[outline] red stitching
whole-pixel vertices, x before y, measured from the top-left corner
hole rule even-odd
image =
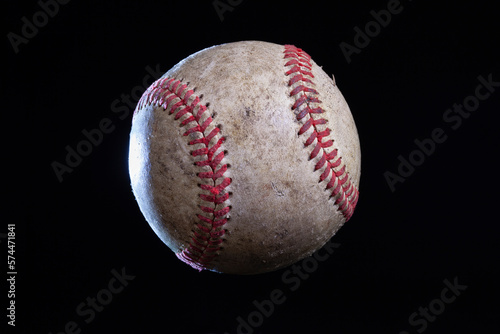
[[[200,184],[201,190],[208,191],[210,194],[200,193],[199,198],[206,203],[199,208],[205,214],[196,214],[197,221],[194,225],[193,234],[188,247],[176,254],[178,258],[200,271],[207,268],[222,248],[223,238],[226,232],[223,227],[227,222],[227,216],[231,208],[224,203],[229,199],[229,193],[224,191],[231,183],[231,179],[223,175],[228,169],[228,164],[223,164],[219,167],[225,155],[224,151],[216,154],[219,149],[225,141],[224,137],[219,138],[215,144],[210,145],[211,140],[221,131],[217,126],[207,134],[205,133],[213,120],[209,115],[203,122],[200,118],[207,109],[205,105],[200,104],[200,97],[195,95],[193,90],[187,90],[188,85],[174,78],[161,78],[151,85],[139,100],[136,112],[145,106],[152,104],[160,106],[170,114],[175,114],[174,121],[186,116],[180,123],[181,127],[189,125],[183,136],[193,133],[200,133],[202,138],[191,140],[188,145],[201,144],[205,147],[191,151],[192,157],[206,156],[206,160],[196,161],[195,165],[201,167],[208,166],[212,170],[198,173],[198,178],[212,180],[211,184]]]
[[[286,76],[293,75],[288,83],[289,88],[295,85],[290,92],[290,96],[296,99],[291,109],[297,112],[296,119],[300,121],[309,114],[309,118],[303,123],[297,134],[302,135],[312,128],[313,132],[308,138],[305,143],[305,147],[315,144],[309,158],[312,159],[321,154],[319,161],[315,164],[314,171],[318,170],[326,166],[319,178],[321,182],[332,176],[326,186],[327,191],[331,189],[331,197],[336,197],[335,203],[347,221],[351,218],[358,200],[359,194],[358,190],[350,180],[345,164],[338,170],[336,168],[342,165],[342,157],[337,157],[338,151],[336,148],[329,152],[325,149],[333,146],[333,140],[323,141],[332,131],[328,128],[322,132],[318,130],[317,125],[327,123],[326,119],[312,117],[325,111],[319,106],[313,108],[311,104],[320,104],[319,94],[316,89],[309,87],[314,85],[313,79],[311,58],[305,51],[292,45],[285,45],[284,50],[284,59],[287,60],[284,66],[288,69],[284,72]]]

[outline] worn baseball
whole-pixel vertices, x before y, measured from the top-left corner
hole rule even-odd
[[[257,41],[244,41],[214,46],[197,52],[178,63],[145,91],[134,113],[130,138],[129,166],[132,189],[142,213],[160,239],[183,261],[196,269],[235,274],[254,274],[272,271],[287,266],[308,256],[323,246],[353,214],[359,195],[358,190],[360,175],[360,147],[357,130],[350,109],[332,77],[326,74],[305,51],[292,45],[281,45]]]

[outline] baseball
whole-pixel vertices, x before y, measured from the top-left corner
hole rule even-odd
[[[306,52],[295,46],[256,41],[244,41],[214,46],[200,51],[182,60],[148,88],[139,101],[133,117],[130,137],[129,168],[132,189],[141,211],[156,234],[181,260],[196,269],[233,274],[255,274],[277,270],[305,258],[323,246],[352,215],[359,197],[359,188],[361,154],[357,130],[350,110],[334,80],[317,65]]]

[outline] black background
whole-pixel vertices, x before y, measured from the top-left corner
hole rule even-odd
[[[2,94],[7,102],[3,161],[8,188],[4,188],[4,223],[16,223],[17,237],[16,330],[21,333],[59,333],[72,320],[83,333],[237,333],[238,317],[245,319],[257,309],[253,302],[268,299],[272,290],[280,289],[286,298],[253,333],[416,333],[486,333],[498,329],[498,239],[497,196],[499,87],[454,131],[442,118],[446,110],[475,94],[479,75],[500,82],[498,13],[495,7],[479,1],[440,3],[425,1],[401,1],[402,10],[348,62],[339,45],[343,42],[354,45],[355,27],[362,29],[374,18],[369,11],[386,9],[388,1],[343,1],[330,6],[318,1],[274,3],[245,0],[224,13],[222,22],[211,1],[69,1],[15,52],[7,37],[9,32],[22,35],[23,16],[33,23],[33,15],[42,9],[36,1],[4,2],[6,60],[2,77]],[[112,103],[142,85],[148,66],[165,71],[190,54],[213,45],[241,40],[260,40],[302,47],[329,75],[333,73],[357,123],[362,149],[362,173],[359,204],[352,219],[331,239],[341,246],[292,292],[281,276],[290,268],[255,276],[237,276],[195,271],[178,260],[149,227],[138,208],[130,188],[127,160],[131,114],[122,120],[113,112]],[[397,173],[400,155],[406,158],[417,149],[414,140],[429,138],[434,128],[442,128],[448,138],[392,192],[383,174],[387,171]],[[59,181],[51,165],[55,161],[64,163],[67,145],[74,148],[85,138],[81,130],[96,129],[103,118],[110,118],[114,127],[81,163]],[[90,323],[76,311],[78,305],[108,286],[113,270],[122,271],[134,277]],[[468,288],[425,328],[408,323],[410,315],[440,297],[447,278]],[[2,267],[6,273],[6,239],[2,238]],[[2,305],[2,323],[6,323],[6,303]]]

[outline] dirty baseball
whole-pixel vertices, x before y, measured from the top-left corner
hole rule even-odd
[[[322,247],[353,214],[359,197],[360,164],[361,160],[358,133],[350,110],[333,77],[325,73],[304,50],[294,46],[255,41],[244,41],[214,46],[197,52],[178,63],[145,91],[134,113],[130,138],[129,167],[132,189],[141,211],[153,230],[178,258],[195,269],[234,274],[255,274],[277,270],[303,259]]]

